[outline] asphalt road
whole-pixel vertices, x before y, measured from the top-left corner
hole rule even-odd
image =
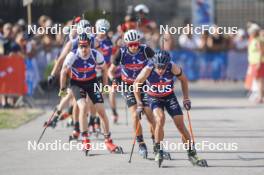
[[[112,137],[115,143],[123,147],[125,154],[121,155],[117,154],[111,154],[105,150],[90,151],[90,156],[86,157],[83,152],[75,149],[70,151],[66,151],[38,150],[39,151],[28,150],[28,143],[37,140],[42,130],[43,121],[46,120],[51,113],[51,106],[42,106],[46,110],[46,114],[14,130],[0,130],[0,174],[15,175],[51,174],[56,175],[90,174],[94,175],[99,174],[151,174],[174,174],[215,175],[219,174],[223,175],[236,174],[242,175],[247,174],[262,175],[264,171],[264,105],[256,105],[249,102],[246,98],[242,83],[216,83],[203,81],[198,83],[191,83],[191,96],[193,108],[191,112],[192,123],[195,136],[197,143],[207,142],[213,144],[221,143],[230,144],[235,144],[237,149],[233,150],[210,150],[207,146],[204,150],[198,151],[198,155],[208,161],[209,168],[193,167],[187,159],[186,151],[182,150],[169,149],[173,160],[164,160],[162,168],[158,168],[157,164],[153,160],[154,156],[151,151],[152,147],[149,133],[147,127],[146,120],[143,118],[144,135],[150,152],[148,160],[144,160],[137,154],[138,146],[135,147],[135,152],[133,156],[131,165],[128,163],[129,155],[131,149],[133,136],[130,117],[127,127],[125,117],[125,108],[123,99],[119,96],[118,111],[120,115],[120,121],[118,125],[111,124]],[[62,143],[68,143],[68,137],[71,132],[71,128],[67,128],[65,123],[59,123],[56,129],[48,128],[41,142],[44,143],[59,141]],[[165,129],[165,140],[172,144],[181,143],[180,136],[172,122],[169,116],[167,115]],[[104,143],[101,135],[98,139],[92,137],[92,143]],[[108,115],[110,113],[108,102],[105,103]],[[55,100],[49,101],[54,103]]]

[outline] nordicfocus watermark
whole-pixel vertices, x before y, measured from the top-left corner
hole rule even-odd
[[[156,85],[149,85],[141,83],[138,84],[138,86],[133,84],[131,85],[127,84],[127,83],[122,81],[120,84],[114,85],[104,85],[101,83],[98,85],[96,82],[94,85],[94,92],[98,92],[97,91],[109,93],[110,92],[120,92],[118,93],[127,92],[134,92],[137,90],[137,86],[139,88],[138,90],[143,92],[154,93],[162,93],[171,92],[173,89],[173,84],[165,84],[167,83]]]
[[[27,29],[27,33],[30,35],[31,34],[37,35],[37,34],[41,35],[48,34],[61,34],[68,35],[72,32],[79,34],[77,35],[84,33],[84,32],[88,34],[106,34],[107,31],[105,27],[100,27],[96,28],[92,27],[84,27],[86,28],[77,27],[77,25],[63,26],[60,24],[56,24],[52,26],[42,27],[40,27],[36,25],[28,25]]]
[[[70,151],[77,150],[81,151],[84,150],[84,145],[80,142],[75,141],[67,142],[64,143],[60,140],[54,140],[53,142],[45,143],[39,142],[38,145],[36,141],[28,141],[27,144],[27,150],[30,151]],[[87,143],[90,145],[90,149],[93,150],[97,150],[102,151],[107,150],[105,143],[101,142],[97,142],[99,143]]]
[[[222,35],[223,34],[228,35],[237,34],[238,32],[238,27],[226,27],[216,26],[206,25],[194,26],[193,24],[189,24],[184,27],[178,27],[166,25],[160,25],[159,30],[161,35],[162,34],[170,34],[174,35],[175,34],[179,35],[183,34],[188,35],[188,34],[195,35],[201,35],[206,33],[213,34],[218,34]]]
[[[237,151],[238,149],[238,143],[233,142],[231,143],[226,143],[222,142],[216,143],[208,141],[196,142],[195,145],[191,144],[189,143],[191,142],[181,143],[177,143],[166,141],[161,141],[161,148],[166,151],[180,151],[185,150],[186,152],[189,148],[193,149],[195,147],[196,150],[199,151],[209,150],[210,151]]]

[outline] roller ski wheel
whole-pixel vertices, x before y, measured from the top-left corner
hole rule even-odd
[[[163,151],[161,150],[157,152],[155,156],[155,160],[158,164],[159,169],[160,168],[162,164],[164,158]]]
[[[81,132],[73,131],[72,135],[69,136],[69,142],[72,142],[70,141],[76,140],[77,141],[79,137],[80,133]]]
[[[121,146],[118,146],[114,144],[113,143],[112,139],[106,139],[105,142],[105,144],[107,148],[110,152],[111,153],[123,154],[124,153],[123,150]]]
[[[195,151],[190,151],[188,154],[188,158],[190,162],[191,162],[193,166],[208,167],[207,161],[204,159],[200,159],[197,155]]]
[[[147,159],[148,155],[147,148],[145,143],[140,143],[139,146],[139,155],[143,157],[143,159]]]
[[[90,140],[88,139],[84,139],[83,141],[82,139],[83,149],[84,153],[85,151],[85,156],[86,156],[90,155],[88,154],[91,149],[91,147]]]

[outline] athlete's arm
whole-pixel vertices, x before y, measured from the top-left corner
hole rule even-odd
[[[152,70],[152,68],[147,66],[139,73],[139,74],[136,79],[134,83],[134,93],[137,103],[138,104],[142,104],[141,97],[141,93],[140,86],[141,88],[143,84],[150,75],[150,74]]]
[[[60,75],[60,89],[62,89],[66,88],[66,82],[68,73],[70,70],[70,69],[74,62],[76,57],[74,55],[71,51],[66,57],[61,70]]]
[[[184,73],[183,74],[182,68],[178,67],[176,64],[172,63],[172,70],[171,70],[174,75],[179,79],[181,83],[181,87],[183,95],[183,99],[185,100],[189,99],[189,93],[188,84],[188,80]]]
[[[107,85],[108,83],[107,69],[108,69],[106,64],[105,63],[103,55],[98,51],[96,57],[96,61],[97,65],[101,67],[103,75],[102,74],[103,78],[102,76],[103,80],[103,85]]]
[[[115,54],[111,56],[111,63],[112,63],[109,68],[108,73],[109,78],[112,79],[114,78],[115,72],[117,68],[117,67],[120,63],[121,59],[121,52],[119,48]]]
[[[63,49],[56,61],[51,73],[52,76],[56,76],[57,73],[58,75],[59,70],[62,66],[65,59],[67,55],[70,51],[72,47],[72,42],[70,41],[68,41],[63,48]]]

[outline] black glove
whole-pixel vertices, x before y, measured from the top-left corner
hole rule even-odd
[[[49,75],[48,78],[48,85],[50,86],[54,84],[55,76],[53,75]]]
[[[141,103],[137,105],[137,107],[136,111],[137,115],[139,118],[140,119],[141,119],[141,115],[143,115],[143,104]]]
[[[185,108],[188,112],[191,108],[191,101],[189,99],[185,99],[183,102],[184,109]]]

